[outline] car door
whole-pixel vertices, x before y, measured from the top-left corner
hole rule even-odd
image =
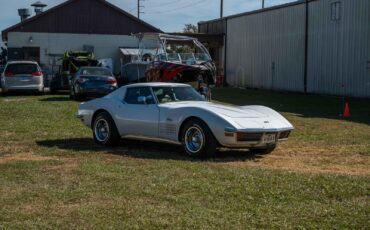
[[[118,119],[119,125],[118,124],[121,135],[133,135],[149,137],[158,137],[159,108],[155,102],[151,89],[148,87],[128,87],[123,98],[123,103],[118,109],[116,118]],[[145,97],[147,101],[139,101],[139,97]]]

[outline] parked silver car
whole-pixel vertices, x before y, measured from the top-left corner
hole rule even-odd
[[[94,138],[97,143],[109,146],[116,145],[121,137],[135,139],[170,142],[183,145],[185,152],[191,156],[208,156],[213,154],[218,147],[239,148],[246,148],[256,153],[268,153],[274,150],[277,144],[282,141],[287,140],[290,133],[294,128],[290,122],[277,112],[265,106],[232,106],[207,102],[201,95],[188,85],[175,83],[140,83],[124,86],[104,97],[81,103],[77,115],[86,126],[92,129]]]
[[[36,91],[42,93],[44,92],[43,74],[37,62],[31,61],[10,61],[6,64],[5,69],[1,75],[1,80],[2,94],[5,95],[9,91]]]

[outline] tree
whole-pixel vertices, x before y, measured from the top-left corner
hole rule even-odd
[[[185,26],[183,30],[184,33],[197,33],[198,31],[198,29],[196,25],[190,24],[185,24]]]

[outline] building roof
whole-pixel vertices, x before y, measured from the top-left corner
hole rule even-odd
[[[148,32],[162,32],[161,30],[139,19],[105,0],[69,0],[63,3],[25,20],[2,31],[2,39],[5,41],[9,32],[29,32],[52,33],[64,33],[87,34],[104,34],[129,35],[133,33]]]
[[[228,16],[222,18],[218,18],[205,21],[202,21],[198,22],[198,26],[200,24],[206,24],[206,23],[222,21],[229,19],[236,18],[243,16],[261,13],[263,12],[275,10],[279,9],[293,6],[303,4],[309,2],[316,1],[318,0],[297,0],[292,2],[276,5],[272,6],[261,9],[240,13]]]

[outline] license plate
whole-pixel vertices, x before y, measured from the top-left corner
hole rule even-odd
[[[263,143],[272,143],[276,142],[276,135],[274,134],[268,134],[264,135],[263,139]]]
[[[28,77],[21,77],[20,80],[22,82],[29,82],[32,80]]]

